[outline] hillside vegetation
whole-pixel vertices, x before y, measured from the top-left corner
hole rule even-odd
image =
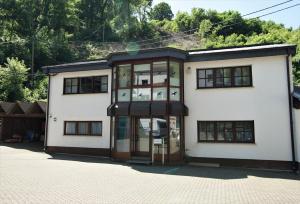
[[[25,100],[29,101],[45,99],[47,82],[46,77],[40,72],[40,68],[45,65],[50,65],[70,62],[103,58],[110,52],[169,46],[184,49],[194,49],[257,44],[284,43],[297,44],[297,54],[293,59],[294,84],[300,84],[300,29],[287,28],[283,25],[270,21],[264,21],[257,18],[246,18],[236,11],[218,12],[214,10],[205,10],[201,8],[193,8],[191,13],[181,12],[174,15],[169,5],[164,2],[152,7],[152,0],[0,0],[0,66],[0,100],[12,101],[19,100]],[[16,72],[19,77],[15,79]]]

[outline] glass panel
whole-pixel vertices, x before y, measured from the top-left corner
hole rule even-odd
[[[206,87],[213,87],[213,78],[209,78],[207,79],[206,80]]]
[[[224,78],[224,86],[231,86],[231,78]]]
[[[242,76],[242,73],[241,68],[234,68],[234,76],[237,77]]]
[[[208,122],[206,123],[207,133],[207,140],[214,140],[214,123],[212,122]]]
[[[225,140],[224,136],[225,137],[224,135],[225,131],[225,124],[222,122],[217,122],[217,140],[219,141],[223,141]]]
[[[170,85],[173,86],[180,86],[180,64],[178,62],[170,61]]]
[[[132,101],[150,101],[151,99],[151,88],[139,88],[137,89],[133,89],[132,92]]]
[[[180,150],[180,117],[172,116],[170,116],[170,154],[178,153]]]
[[[250,67],[242,67],[242,74],[245,78],[245,76],[250,76]]]
[[[242,79],[244,87],[245,86],[249,86],[250,84],[250,77],[243,77]]]
[[[159,88],[153,88],[153,99],[154,101],[163,100],[167,100],[167,89],[166,87],[163,87]]]
[[[92,122],[91,125],[91,135],[101,135],[102,133],[102,123],[100,122]]]
[[[80,87],[79,92],[82,93],[92,93],[93,91],[93,78],[91,77],[82,77],[84,78],[80,78]]]
[[[101,77],[101,92],[107,92],[108,90],[108,77]]]
[[[167,63],[166,61],[162,61],[160,62],[154,62],[153,65],[153,85],[156,86],[166,86],[167,84]]]
[[[116,84],[116,67],[114,67],[113,70],[113,78],[112,89],[115,90]]]
[[[66,122],[66,128],[65,132],[66,134],[70,134],[75,135],[76,133],[76,122]]]
[[[118,81],[120,89],[121,88],[126,88],[131,86],[131,65],[129,64],[125,65],[120,65],[118,69],[118,75],[119,81]]]
[[[130,141],[129,140],[129,132],[130,128],[129,117],[121,116],[118,119],[117,126],[117,130],[116,147],[118,152],[129,152]]]
[[[197,123],[201,126],[199,128],[200,134],[200,140],[205,141],[206,139],[206,123],[205,122],[204,122]]]
[[[216,77],[222,78],[223,76],[223,69],[215,69]]]
[[[163,145],[155,145],[154,152],[156,154],[162,154],[162,148],[165,148],[164,149],[164,154],[167,155],[167,143],[166,145],[167,139],[167,134],[168,132],[167,127],[167,123],[166,119],[162,118],[153,118],[152,121],[152,137],[155,138],[163,138],[165,143],[164,147],[161,146]]]
[[[115,146],[114,145],[115,131],[115,117],[112,117],[111,124],[111,146],[113,150]]]
[[[81,135],[85,135],[89,134],[89,123],[87,122],[78,122],[78,134]]]
[[[225,130],[224,128],[225,135],[225,141],[232,141],[233,139],[233,131],[232,122],[225,122],[224,125]]]
[[[205,70],[198,70],[198,78],[205,78]]]
[[[179,101],[180,99],[180,89],[178,88],[170,88],[170,100],[175,101]]]
[[[134,65],[134,85],[150,85],[150,64],[137,64],[139,65]]]
[[[64,92],[67,93],[71,93],[71,84],[72,80],[70,79],[65,79],[65,85]]]
[[[199,79],[198,83],[199,87],[205,87],[205,79]]]
[[[94,86],[93,91],[97,93],[101,92],[101,77],[99,76],[95,77],[94,78]]]
[[[141,152],[149,152],[149,138],[151,129],[150,127],[151,119],[147,118],[140,118],[136,120],[137,124],[137,130],[136,151]]]
[[[242,77],[237,77],[233,78],[235,79],[235,86],[241,86],[242,84]]]
[[[73,81],[71,82],[72,84],[71,93],[77,93],[78,91],[78,79],[76,78],[71,80]]]
[[[224,82],[223,84],[223,82],[224,78],[216,78],[216,87],[223,87]]]
[[[123,101],[130,101],[130,89],[119,89],[118,92],[118,101],[122,102]]]

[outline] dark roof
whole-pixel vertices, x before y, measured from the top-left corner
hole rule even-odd
[[[132,60],[137,60],[162,57],[171,57],[183,60],[189,62],[219,60],[231,59],[246,58],[266,56],[286,55],[287,54],[295,55],[296,51],[296,45],[284,44],[269,44],[267,45],[252,45],[244,46],[228,47],[207,49],[193,50],[184,50],[173,48],[168,47],[162,48],[148,49],[124,52],[115,52],[110,54],[104,59],[96,61],[77,62],[73,63],[49,66],[42,67],[45,73],[58,73],[62,72],[85,71],[89,70],[110,69],[113,62]]]
[[[163,48],[147,49],[134,51],[124,52],[118,52],[112,53],[107,56],[108,64],[112,64],[114,62],[132,60],[136,60],[153,58],[166,57],[172,57],[183,60],[186,60],[188,56],[188,52],[184,50],[169,47],[165,47]]]

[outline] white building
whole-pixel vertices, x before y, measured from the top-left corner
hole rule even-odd
[[[83,62],[44,67],[44,71],[49,75],[49,96],[46,138],[45,144],[47,152],[55,152],[102,155],[121,160],[143,159],[158,162],[176,163],[186,161],[235,166],[274,168],[296,168],[300,157],[300,135],[299,124],[296,129],[293,121],[291,63],[291,56],[295,54],[295,45],[276,44],[190,51],[168,48],[153,49],[130,52],[112,53],[105,59],[98,61]],[[164,145],[152,145],[163,141]]]

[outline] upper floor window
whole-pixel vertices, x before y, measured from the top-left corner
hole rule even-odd
[[[93,76],[91,77],[85,77],[69,78],[65,78],[64,81],[64,94],[74,94],[93,93],[104,93],[108,92],[108,76]]]
[[[113,75],[116,80],[112,82],[115,83],[116,90],[113,84],[113,100],[115,96],[117,102],[142,101],[180,101],[181,97],[181,69],[182,63],[175,60],[161,59],[157,61],[140,61],[134,62],[130,64],[122,64],[116,65],[116,70],[113,71],[114,75]]]
[[[254,143],[254,121],[198,121],[197,125],[198,127],[198,142],[217,142],[238,143]]]
[[[237,87],[245,87],[252,86],[252,71],[251,66],[241,66],[237,67],[218,68],[202,69],[198,69],[197,72],[197,88],[216,88]]]
[[[134,86],[149,86],[151,84],[150,77],[150,64],[135,64],[134,67]]]

